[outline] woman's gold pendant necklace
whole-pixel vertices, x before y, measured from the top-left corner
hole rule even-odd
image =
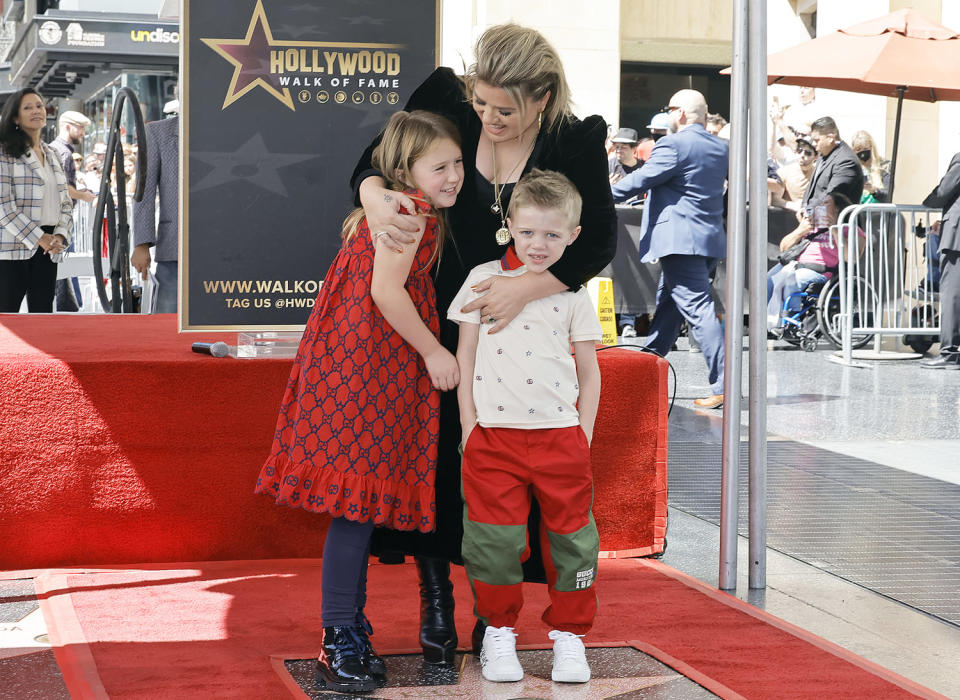
[[[501,198],[501,194],[507,183],[502,185],[498,184],[496,153],[496,148],[495,143],[492,143],[493,166],[494,176],[494,188],[495,202],[491,209],[495,214],[499,215],[501,222],[501,227],[495,232],[495,239],[498,245],[507,245],[511,239],[511,235],[509,230],[506,225],[505,216],[502,205]],[[507,177],[513,172],[511,171]],[[515,171],[517,166],[514,166]]]

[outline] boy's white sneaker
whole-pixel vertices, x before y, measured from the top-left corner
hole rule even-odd
[[[516,635],[511,627],[496,627],[488,626],[485,631],[480,656],[482,675],[487,680],[495,682],[514,682],[522,680],[524,673],[516,653]]]
[[[550,639],[554,641],[554,658],[552,672],[552,680],[556,682],[575,683],[585,683],[591,679],[591,671],[585,656],[585,648],[581,639],[582,635],[576,635],[567,631],[552,630],[548,635]]]

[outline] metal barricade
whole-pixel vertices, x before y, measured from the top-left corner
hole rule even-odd
[[[73,212],[73,232],[70,252],[58,266],[58,278],[77,278],[82,302],[80,311],[102,313],[103,309],[98,294],[93,261],[92,238],[93,221],[96,211],[95,204],[79,200],[75,204]],[[110,263],[101,250],[97,253],[101,258],[101,266],[109,269]],[[139,280],[135,270],[131,269],[131,279]],[[131,229],[130,237],[131,243],[129,247],[132,251],[133,234]],[[131,198],[127,197],[127,207],[131,207]],[[101,219],[101,228],[105,222]]]
[[[72,241],[75,253],[88,253],[91,248],[91,243],[89,233],[91,229],[91,222],[95,209],[94,204],[79,200],[75,204],[73,212],[73,234]]]
[[[837,231],[857,231],[858,235],[837,235],[839,262],[838,268],[839,312],[827,319],[832,331],[840,336],[843,362],[852,365],[854,347],[860,347],[873,340],[875,353],[880,353],[882,338],[887,335],[909,336],[921,342],[929,336],[930,345],[939,331],[937,309],[927,270],[931,263],[922,253],[924,239],[917,235],[919,225],[923,233],[930,231],[941,210],[916,205],[864,204],[847,207],[839,216]]]

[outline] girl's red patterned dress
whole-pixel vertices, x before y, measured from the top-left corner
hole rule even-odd
[[[432,531],[435,526],[434,482],[439,424],[439,393],[433,388],[421,357],[386,321],[372,300],[371,289],[374,249],[365,219],[352,237],[342,246],[326,277],[305,330],[281,406],[271,453],[261,471],[255,491],[273,496],[278,504],[374,523],[399,530]],[[437,238],[437,219],[430,216],[405,286],[422,319],[435,335],[439,335],[439,321],[430,269]]]

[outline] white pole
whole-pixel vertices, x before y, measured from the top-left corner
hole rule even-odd
[[[767,203],[767,126],[766,101],[767,81],[766,58],[766,0],[749,0],[749,125],[751,150],[750,155],[750,208],[749,212],[750,266],[749,410],[749,588],[766,588],[766,469],[767,465],[766,406],[767,345],[766,341]]]
[[[747,0],[734,0],[733,53],[731,91],[731,135],[728,183],[728,201],[726,279],[726,307],[724,349],[725,364],[722,436],[722,455],[719,589],[736,589],[737,573],[737,556],[738,490],[742,361],[744,267],[746,227],[747,137],[747,88],[748,84],[746,47],[748,35]]]

